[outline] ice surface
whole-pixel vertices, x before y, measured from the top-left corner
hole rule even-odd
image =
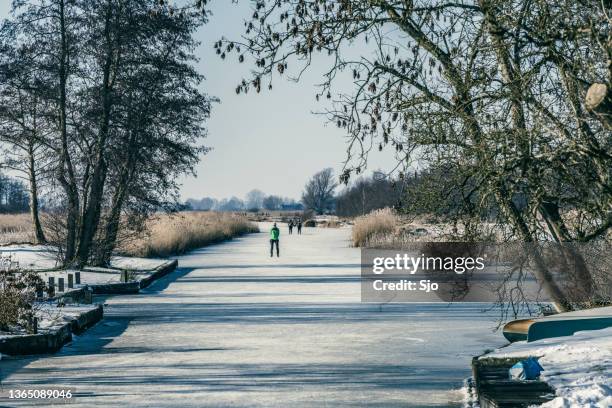
[[[281,225],[281,258],[269,258],[268,225],[261,225],[261,232],[198,250],[179,258],[179,268],[137,295],[106,297],[105,319],[50,358],[25,358],[1,361],[4,389],[33,386],[73,386],[76,390],[75,406],[188,407],[252,406],[271,407],[304,406],[461,407],[465,396],[461,390],[464,379],[470,376],[470,359],[488,348],[504,345],[502,334],[493,332],[497,313],[482,313],[483,304],[447,306],[443,304],[361,304],[360,299],[360,250],[348,247],[349,229],[304,228],[302,235],[288,235],[286,226]]]

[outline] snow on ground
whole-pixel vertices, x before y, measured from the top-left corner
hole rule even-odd
[[[8,245],[0,246],[0,257],[5,258],[10,257],[12,262],[18,262],[19,267],[23,269],[36,270],[40,270],[53,269],[58,267],[56,248],[50,246],[21,244],[15,244],[13,245]]]
[[[97,305],[75,305],[59,307],[54,303],[37,303],[34,307],[35,313],[38,319],[38,333],[46,333],[57,330],[83,313],[90,311],[98,307]],[[4,333],[0,335],[0,339],[11,337],[18,335],[24,335],[28,334],[24,330],[20,329],[10,334]]]
[[[121,275],[119,270],[116,271],[109,269],[102,271],[80,271],[81,277],[80,284],[74,284],[74,289],[78,289],[86,285],[92,285],[114,283],[120,282]],[[56,291],[59,291],[58,282],[59,278],[64,278],[64,290],[68,291],[73,289],[68,288],[68,275],[72,273],[73,277],[78,270],[63,270],[39,272],[37,273],[46,284],[49,277],[55,277],[55,284],[54,284]]]
[[[18,267],[22,269],[35,270],[45,283],[49,283],[49,278],[53,276],[55,289],[57,294],[62,294],[87,285],[95,285],[115,283],[121,282],[121,270],[133,271],[129,280],[139,280],[144,278],[156,269],[169,261],[167,260],[117,256],[112,258],[110,268],[92,267],[87,267],[80,271],[71,269],[58,269],[57,255],[53,247],[38,245],[19,244],[0,246],[0,258],[2,262],[0,268],[4,267],[7,259],[9,259],[13,268]],[[64,279],[64,290],[60,292],[59,281],[60,277]],[[68,275],[72,275],[73,288],[69,288]],[[80,272],[80,284],[76,283],[75,272]]]
[[[55,276],[55,284],[57,288],[57,279],[63,277],[66,286],[68,281],[68,274],[74,274],[79,271],[81,275],[81,285],[74,285],[75,289],[88,285],[93,285],[115,283],[121,282],[121,268],[133,272],[130,276],[130,281],[135,280],[139,280],[150,275],[154,269],[170,261],[167,260],[150,260],[153,262],[140,262],[141,260],[148,261],[148,260],[138,258],[131,264],[134,268],[130,267],[130,260],[124,263],[119,267],[113,263],[111,268],[87,267],[80,271],[71,269],[42,272],[38,273],[44,282],[48,282],[48,277]]]
[[[499,357],[525,357],[529,356],[540,357],[539,361],[544,369],[541,378],[555,388],[557,397],[542,406],[550,408],[591,407],[612,407],[612,327],[608,329],[578,332],[571,336],[544,339],[532,342],[517,342],[480,358]]]
[[[80,315],[91,310],[95,309],[99,306],[95,304],[89,305],[74,305],[59,307],[54,303],[42,303],[36,309],[36,314],[39,318],[38,327],[40,332],[50,331],[58,328],[78,317]]]
[[[57,254],[55,248],[49,246],[39,245],[18,244],[10,245],[0,246],[0,257],[11,257],[12,262],[18,262],[20,267],[24,269],[39,270],[43,270],[54,269],[58,267]],[[129,257],[117,256],[111,259],[110,267],[116,269],[121,269],[139,271],[145,271],[155,269],[168,261],[163,259]],[[109,269],[103,268],[96,268],[95,270],[100,272],[109,271]]]
[[[139,271],[145,271],[154,269],[162,265],[168,261],[164,259],[150,258],[124,257],[122,256],[116,256],[111,259],[111,267],[119,269]]]

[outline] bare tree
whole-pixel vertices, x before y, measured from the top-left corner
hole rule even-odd
[[[27,191],[25,185],[19,180],[17,180],[0,173],[0,213],[22,213],[27,211],[29,203]]]
[[[210,113],[211,103],[217,100],[198,90],[203,78],[191,65],[195,58],[190,51],[195,46],[192,34],[204,20],[198,15],[184,15],[180,18],[173,18],[165,14],[150,13],[147,3],[138,7],[134,6],[130,13],[139,15],[136,25],[124,30],[130,37],[130,53],[124,57],[125,68],[117,72],[118,86],[122,89],[114,95],[116,110],[110,132],[111,141],[106,149],[105,159],[107,163],[107,191],[112,192],[108,212],[102,215],[103,238],[96,245],[101,255],[95,257],[95,263],[107,264],[114,249],[121,222],[121,215],[130,214],[123,220],[141,221],[153,212],[162,209],[174,211],[178,208],[178,193],[177,176],[184,173],[192,173],[200,155],[206,153],[209,149],[199,145],[200,139],[207,134],[204,124]],[[131,230],[136,226],[132,225],[125,230]]]
[[[326,110],[329,119],[345,130],[349,137],[347,164],[341,180],[345,181],[364,170],[370,150],[391,147],[396,153],[398,167],[417,160],[427,166],[454,168],[463,205],[457,216],[469,232],[482,227],[480,216],[493,202],[497,210],[498,231],[505,240],[518,239],[525,242],[605,239],[612,221],[610,134],[599,119],[589,114],[583,106],[587,85],[609,78],[610,19],[601,2],[498,1],[494,0],[456,2],[380,0],[346,1],[288,1],[256,1],[251,19],[245,26],[245,41],[222,40],[214,44],[221,59],[236,53],[238,62],[253,58],[254,76],[237,84],[237,94],[271,87],[274,78],[285,74],[298,81],[301,73],[309,67],[316,53],[329,54],[330,66],[315,98],[329,100],[332,106]],[[562,290],[541,256],[534,252],[534,273],[559,310],[571,310],[585,299]],[[580,293],[590,294],[594,285],[587,267],[573,278]],[[354,87],[350,94],[335,90],[336,83],[352,77]],[[520,208],[514,198],[521,195],[526,205]],[[366,46],[357,53],[351,48],[358,43]]]
[[[48,138],[49,133],[48,122],[45,118],[47,110],[44,97],[40,93],[38,86],[42,81],[27,63],[32,56],[22,57],[30,52],[28,49],[15,49],[8,43],[3,45],[3,49],[0,73],[0,141],[6,144],[4,151],[4,159],[0,166],[15,171],[23,178],[28,181],[29,191],[29,205],[34,235],[34,242],[38,244],[46,242],[39,215],[39,196],[40,184],[50,177],[53,157],[50,153]]]
[[[97,0],[93,1],[39,0],[14,1],[13,16],[2,27],[2,37],[16,49],[29,50],[18,55],[20,64],[43,80],[34,86],[39,105],[45,108],[37,125],[46,132],[44,142],[55,157],[50,189],[61,188],[63,194],[53,191],[65,220],[53,219],[53,234],[62,250],[64,266],[104,262],[112,251],[123,220],[141,220],[152,211],[178,208],[177,177],[181,173],[192,172],[200,154],[208,150],[199,144],[199,138],[205,135],[204,123],[210,112],[211,99],[198,88],[203,78],[193,67],[195,42],[192,33],[207,20],[202,9],[191,7],[176,13],[154,0]],[[45,164],[34,159],[36,167]]]
[[[334,201],[334,192],[338,184],[334,179],[333,169],[327,168],[313,175],[306,185],[302,197],[302,201],[307,209],[311,209],[318,214],[324,214],[324,213],[333,211]]]
[[[40,118],[46,120],[48,124],[39,123],[39,127],[48,129],[53,133],[48,135],[49,145],[56,157],[55,161],[54,178],[64,191],[66,205],[65,218],[64,259],[65,263],[71,262],[75,254],[77,242],[77,227],[79,222],[80,210],[77,169],[73,157],[75,152],[72,136],[67,122],[69,114],[69,88],[71,77],[78,60],[76,53],[79,38],[75,12],[77,7],[74,2],[63,0],[38,0],[29,2],[14,2],[15,17],[4,22],[2,33],[6,41],[19,49],[29,50],[20,54],[20,64],[35,73],[36,77],[43,79],[35,85],[36,93],[45,100],[40,105],[49,107]]]
[[[266,197],[263,191],[257,189],[253,189],[246,194],[246,201],[247,209],[260,209],[263,205],[263,201]]]
[[[404,194],[405,182],[401,180],[395,180],[382,172],[374,172],[371,177],[362,177],[349,184],[346,189],[337,195],[336,200],[336,214],[342,216],[355,216],[367,214],[374,210],[389,207],[401,208]]]
[[[262,202],[263,208],[267,209],[268,210],[280,210],[282,205],[283,201],[282,197],[274,195],[270,195],[266,197],[265,197]]]

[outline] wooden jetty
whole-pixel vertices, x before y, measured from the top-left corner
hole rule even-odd
[[[509,376],[509,370],[514,364],[527,358],[527,357],[497,358],[484,358],[474,357],[472,361],[473,381],[481,408],[519,408],[542,404],[553,399],[555,395],[554,389],[545,382],[537,380],[526,381],[512,380]]]

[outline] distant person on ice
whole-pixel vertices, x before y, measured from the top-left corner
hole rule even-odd
[[[300,218],[297,222],[297,232],[300,236],[301,234],[302,226],[302,222]]]
[[[274,245],[276,245],[276,249],[277,257],[279,257],[279,239],[280,231],[275,222],[270,232],[270,256],[273,257],[273,251]]]
[[[288,229],[290,236],[292,233],[294,225],[293,220],[290,220],[288,224]]]

